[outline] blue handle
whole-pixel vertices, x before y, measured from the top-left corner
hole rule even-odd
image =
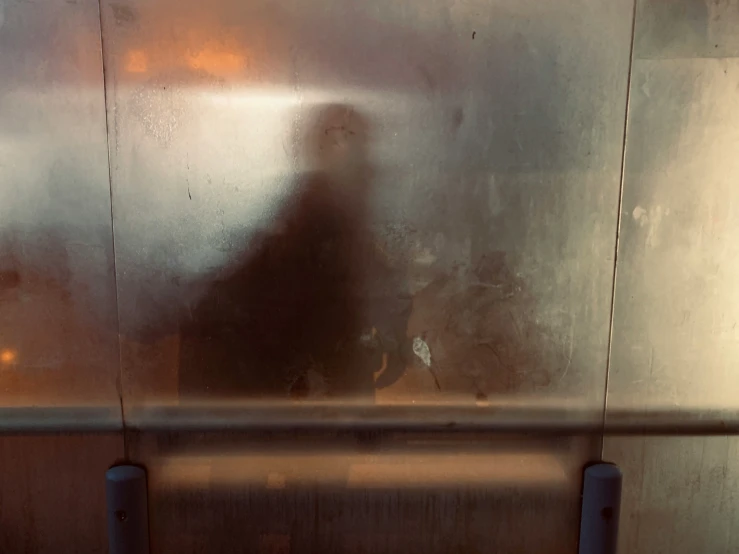
[[[142,468],[129,465],[121,465],[109,469],[106,473],[106,488],[109,543],[109,554],[149,554],[149,541],[146,473]]]
[[[619,522],[622,481],[622,472],[616,465],[602,463],[588,467],[585,471],[584,477],[579,549],[579,554],[616,554]]]

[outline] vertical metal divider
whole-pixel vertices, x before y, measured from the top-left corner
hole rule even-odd
[[[121,423],[121,437],[123,444],[123,460],[114,461],[105,476],[106,482],[106,505],[109,550],[111,554],[149,554],[148,497],[146,469],[140,466],[128,464],[129,454],[123,392],[123,368],[120,329],[120,318],[117,259],[115,232],[114,203],[112,176],[111,143],[109,117],[110,109],[108,91],[109,81],[106,63],[102,0],[98,0],[101,66],[103,81],[103,92],[105,112],[105,124],[108,170],[108,177],[113,258],[113,281],[115,289],[115,300],[118,353],[118,373],[116,386],[119,399]]]
[[[617,218],[615,242],[611,300],[608,344],[607,349],[606,372],[604,383],[602,425],[600,452],[600,459],[603,459],[606,425],[608,390],[610,374],[616,294],[617,269],[620,239],[620,233],[622,218],[622,208],[625,174],[626,151],[629,116],[631,85],[637,9],[637,0],[633,0],[630,44],[629,53],[624,120],[621,154],[621,164],[619,184],[619,193],[617,205]]]
[[[108,92],[108,74],[106,70],[105,47],[103,24],[103,12],[102,0],[97,0],[99,19],[101,65],[103,81],[103,92],[105,112],[105,124],[108,170],[112,248],[113,254],[113,283],[115,288],[116,330],[118,349],[118,373],[116,386],[119,399],[121,419],[121,429],[124,459],[129,459],[123,392],[123,370],[120,331],[120,318],[117,259],[115,233],[114,203],[112,178],[111,149],[109,114],[110,110]]]

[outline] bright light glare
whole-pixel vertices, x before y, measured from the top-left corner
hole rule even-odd
[[[0,361],[4,364],[11,364],[15,362],[17,358],[17,352],[12,349],[4,349],[0,351]]]

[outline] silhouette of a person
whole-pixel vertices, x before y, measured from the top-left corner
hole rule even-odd
[[[383,280],[388,272],[378,258],[367,224],[367,206],[373,171],[368,160],[369,126],[365,118],[350,106],[328,105],[317,112],[301,145],[311,169],[297,177],[295,191],[282,211],[274,218],[270,231],[250,248],[246,261],[224,278],[214,280],[207,294],[193,312],[193,321],[181,329],[180,390],[181,396],[274,398],[373,397],[375,372],[402,374],[402,357],[397,346],[402,343],[409,302],[389,311],[385,323],[374,324],[367,305],[369,280]],[[385,343],[377,345],[378,328],[384,328]]]

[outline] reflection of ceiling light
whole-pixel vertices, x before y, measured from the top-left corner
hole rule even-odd
[[[3,349],[0,353],[0,361],[4,364],[11,364],[16,361],[17,355],[17,351],[10,349]]]
[[[205,48],[195,53],[188,53],[181,59],[173,62],[177,65],[186,64],[190,69],[201,70],[220,77],[237,76],[243,73],[246,63],[243,53],[214,48]],[[125,53],[124,68],[127,73],[146,73],[151,70],[155,72],[163,69],[164,62],[159,57],[158,62],[156,58],[153,63],[156,67],[151,68],[149,53],[143,49],[130,50]]]
[[[206,48],[194,54],[189,54],[186,58],[187,63],[192,69],[203,70],[211,74],[221,76],[225,76],[240,73],[245,65],[243,55],[232,52],[214,49]]]

